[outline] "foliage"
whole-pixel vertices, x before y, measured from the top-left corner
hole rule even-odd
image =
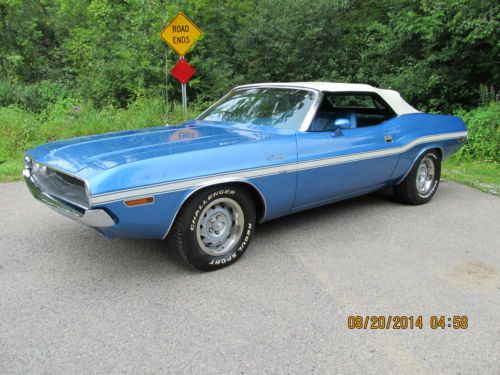
[[[0,107],[14,104],[18,106],[32,111],[39,112],[43,111],[48,105],[68,96],[69,94],[66,87],[62,84],[60,82],[47,80],[38,81],[30,84],[22,84],[11,81],[0,81]]]
[[[470,111],[459,110],[456,114],[466,123],[468,131],[468,138],[467,142],[452,158],[447,160],[443,165],[443,178],[453,180],[492,194],[500,195],[500,103],[496,102],[492,102],[488,105],[476,108]]]
[[[467,142],[456,155],[455,158],[469,160],[476,160],[500,162],[500,102],[493,102],[486,106],[477,108],[468,112],[460,111],[456,114],[466,123],[469,133]]]
[[[25,108],[38,111],[60,99],[53,96],[78,98],[92,101],[94,106],[104,107],[110,104],[124,107],[139,97],[164,97],[166,93],[173,100],[179,98],[179,85],[172,77],[168,77],[168,90],[164,86],[166,71],[172,68],[177,58],[159,38],[159,30],[181,9],[200,26],[205,34],[186,58],[198,69],[189,89],[190,99],[213,100],[236,84],[264,81],[329,80],[347,82],[365,82],[399,90],[413,104],[422,110],[451,112],[461,107],[470,108],[481,104],[485,86],[492,93],[498,92],[499,74],[499,3],[494,0],[315,0],[242,0],[238,1],[180,0],[167,1],[159,0],[0,0],[0,79],[17,89],[6,95],[4,82],[0,84],[0,105],[17,104]],[[34,92],[25,92],[23,86],[27,86]]]

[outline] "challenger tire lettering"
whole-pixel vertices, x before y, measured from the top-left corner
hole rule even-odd
[[[202,212],[204,207],[212,200],[220,195],[225,194],[230,195],[234,195],[236,192],[233,190],[225,189],[227,190],[219,190],[210,194],[207,198],[203,200],[201,204],[199,205],[192,218],[190,226],[190,230],[193,231],[195,230],[199,214]]]
[[[242,243],[237,250],[239,252],[243,251],[247,245],[248,242],[251,234],[252,232],[252,224],[250,221],[248,224],[248,229],[247,229],[245,237]]]
[[[203,190],[192,195],[180,211],[171,235],[178,255],[183,262],[202,270],[215,270],[234,262],[242,256],[251,242],[256,222],[256,207],[248,188],[241,186],[230,188],[218,186],[204,188]]]
[[[215,265],[224,264],[230,262],[237,257],[237,252],[241,252],[247,247],[250,237],[252,233],[252,224],[253,223],[249,222],[247,227],[247,231],[245,232],[245,236],[242,243],[241,244],[236,251],[236,252],[232,253],[229,257],[216,260],[211,260],[209,264],[211,265]]]

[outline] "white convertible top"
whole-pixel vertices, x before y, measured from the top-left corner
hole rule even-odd
[[[292,87],[310,89],[325,92],[372,92],[377,94],[385,100],[398,115],[410,113],[418,113],[419,111],[406,102],[397,91],[377,88],[370,85],[364,84],[341,83],[327,82],[285,82],[281,83],[261,83],[238,86],[238,88],[247,87]]]

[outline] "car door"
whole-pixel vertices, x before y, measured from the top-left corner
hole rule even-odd
[[[297,132],[298,160],[298,171],[296,197],[293,211],[319,205],[368,192],[384,186],[389,180],[395,168],[399,158],[398,148],[401,146],[395,142],[398,131],[397,126],[394,121],[385,121],[379,124],[361,127],[343,129],[335,128],[325,131]]]

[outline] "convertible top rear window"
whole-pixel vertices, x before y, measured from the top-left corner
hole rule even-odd
[[[244,88],[233,91],[214,107],[210,109],[198,118],[200,120],[221,121],[228,122],[243,123],[253,125],[260,125],[293,130],[298,130],[313,103],[316,96],[315,93],[307,90],[286,88],[255,87],[253,88]]]
[[[327,96],[328,102],[335,108],[371,108],[375,109],[379,107],[372,96],[364,94],[347,94],[343,95],[331,95]]]

